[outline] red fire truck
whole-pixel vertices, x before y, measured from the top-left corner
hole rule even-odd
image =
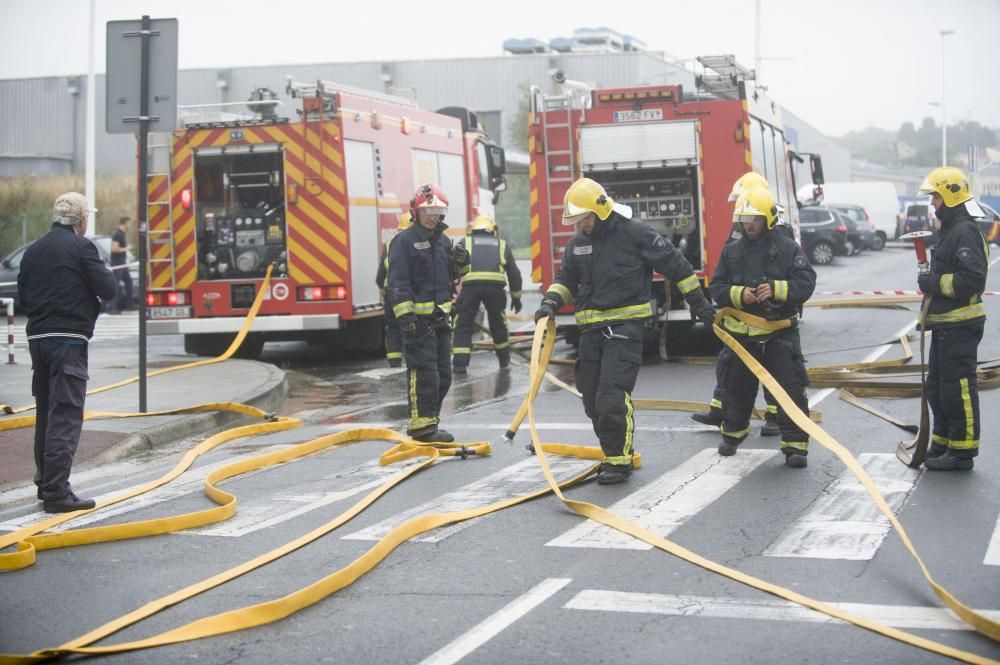
[[[546,289],[558,272],[562,250],[575,231],[560,224],[563,198],[570,184],[579,177],[590,177],[603,185],[615,202],[631,206],[633,218],[645,222],[673,243],[686,256],[705,286],[710,279],[724,244],[732,232],[732,204],[727,201],[734,182],[750,169],[765,176],[798,236],[798,214],[791,161],[798,159],[786,141],[780,107],[770,100],[731,55],[699,58],[708,73],[698,77],[698,94],[688,96],[678,85],[653,85],[591,90],[557,72],[554,79],[562,85],[563,94],[547,95],[532,89],[529,139],[531,204],[531,247],[533,278]],[[693,320],[675,286],[654,288],[656,320],[650,332],[655,334],[666,319]],[[559,316],[558,322],[569,324],[568,336],[573,337],[571,317]]]
[[[456,106],[428,112],[408,100],[322,81],[308,85],[289,82],[288,92],[302,103],[296,119],[279,116],[277,95],[267,89],[256,90],[247,106],[255,111],[251,117],[227,113],[229,103],[187,108],[183,128],[170,134],[151,137],[148,185],[148,281],[147,312],[149,334],[184,334],[186,352],[204,355],[221,354],[239,329],[269,266],[274,267],[268,294],[240,352],[243,357],[257,357],[266,339],[297,339],[333,342],[350,349],[377,351],[382,348],[382,303],[374,279],[382,246],[394,232],[414,190],[422,182],[437,182],[450,197],[448,222],[459,234],[478,212],[492,213],[497,196],[505,187],[503,149],[487,137],[473,112]]]

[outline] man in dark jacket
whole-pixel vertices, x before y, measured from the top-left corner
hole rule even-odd
[[[418,188],[410,202],[410,211],[414,224],[395,237],[390,245],[388,271],[388,294],[403,337],[403,349],[407,370],[409,414],[407,433],[413,439],[424,442],[451,442],[455,437],[438,427],[441,404],[451,385],[451,354],[450,319],[455,268],[453,263],[451,242],[444,234],[448,200],[438,185],[426,184]]]
[[[470,225],[467,237],[459,244],[465,247],[461,253],[466,259],[457,267],[461,278],[462,288],[456,303],[456,315],[453,348],[455,374],[465,374],[470,361],[472,336],[475,319],[481,304],[485,307],[499,365],[501,369],[509,367],[510,361],[509,334],[506,313],[505,283],[509,283],[511,295],[511,310],[521,312],[522,278],[511,250],[506,241],[498,237],[496,223],[489,216],[481,214]]]
[[[799,245],[785,235],[773,230],[778,218],[778,209],[773,196],[768,189],[757,185],[744,192],[736,203],[734,215],[743,225],[743,237],[724,246],[709,288],[716,303],[720,306],[735,308],[770,320],[790,320],[791,326],[774,332],[748,324],[732,316],[725,316],[720,325],[767,369],[802,411],[808,415],[809,407],[805,389],[808,383],[797,327],[798,309],[814,292],[816,275]],[[722,432],[723,440],[718,449],[719,455],[732,456],[749,432],[749,419],[760,383],[741,360],[735,358],[728,363],[721,379],[724,391]],[[778,413],[778,422],[781,432],[781,449],[785,454],[785,462],[789,467],[800,468],[807,466],[808,436],[781,409]]]
[[[116,296],[115,278],[105,265],[93,243],[85,237],[89,212],[96,212],[81,194],[73,192],[57,197],[54,207],[54,221],[51,231],[25,250],[18,277],[19,297],[28,316],[27,335],[33,370],[32,389],[36,405],[34,452],[36,466],[35,481],[45,512],[55,513],[94,508],[95,503],[92,499],[80,499],[72,491],[69,478],[82,427],[88,370],[88,343],[101,308],[99,299],[110,300]]]
[[[403,352],[402,334],[392,308],[392,304],[387,292],[387,282],[389,263],[389,251],[392,240],[397,236],[393,236],[387,241],[377,270],[376,283],[382,294],[383,298],[386,358],[390,367],[398,367],[402,366]],[[397,233],[409,228],[412,224],[410,213],[406,212],[400,215],[397,227]]]
[[[575,318],[581,333],[575,370],[576,384],[583,396],[584,408],[600,441],[605,458],[597,478],[599,484],[614,484],[626,481],[632,470],[634,420],[631,396],[641,363],[644,322],[654,314],[650,305],[653,270],[676,283],[697,318],[707,324],[711,323],[715,313],[689,263],[672,244],[645,224],[631,220],[631,208],[615,204],[599,183],[587,178],[581,178],[572,184],[564,199],[563,224],[577,226],[578,230],[566,246],[557,278],[550,286],[535,314],[535,321],[554,316],[561,307],[575,299]]]
[[[942,229],[929,266],[922,266],[918,278],[919,287],[930,300],[923,327],[932,332],[925,389],[926,397],[933,414],[932,441],[924,465],[931,470],[971,470],[978,452],[980,435],[980,415],[976,372],[978,345],[983,335],[986,315],[982,300],[988,269],[988,248],[974,218],[985,214],[972,197],[967,178],[958,168],[941,166],[930,173],[918,191],[929,195]]]

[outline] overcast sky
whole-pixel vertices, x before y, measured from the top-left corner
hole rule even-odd
[[[97,72],[104,72],[104,24],[109,20],[139,19],[144,12],[154,18],[178,18],[180,31],[179,60],[180,69],[322,62],[484,57],[501,55],[504,38],[571,36],[574,28],[606,26],[644,41],[647,47],[685,60],[708,54],[734,53],[741,62],[752,68],[755,54],[754,0],[661,0],[545,2],[538,0],[457,1],[443,0],[361,2],[342,0],[303,0],[280,2],[256,0],[96,0]],[[917,124],[928,115],[940,120],[941,108],[928,105],[941,99],[942,29],[956,31],[943,39],[948,121],[974,120],[1000,130],[1000,0],[761,0],[761,80],[781,104],[832,137],[869,126],[895,130],[907,119]],[[86,73],[88,53],[87,38],[89,0],[0,0],[0,79]]]

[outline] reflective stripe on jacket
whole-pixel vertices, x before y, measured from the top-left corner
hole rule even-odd
[[[416,224],[400,232],[390,244],[387,288],[396,317],[401,317],[407,314],[430,315],[437,309],[447,313],[451,311],[452,287],[454,272],[451,241],[442,232],[448,227],[441,222],[433,231]]]
[[[506,241],[486,232],[479,231],[467,236],[463,241],[469,256],[468,264],[459,267],[459,272],[462,276],[462,283],[495,283],[501,285],[509,283],[511,295],[514,299],[522,296],[522,278],[511,250]]]

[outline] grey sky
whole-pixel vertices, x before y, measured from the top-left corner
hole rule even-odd
[[[109,20],[177,17],[180,29],[180,65],[181,69],[295,63],[501,56],[504,38],[570,36],[575,28],[605,26],[644,40],[650,50],[661,50],[684,60],[707,54],[733,53],[750,68],[754,60],[754,0],[636,0],[626,3],[590,0],[552,3],[523,0],[503,0],[492,3],[446,0],[360,2],[302,0],[282,3],[258,0],[96,0],[97,70],[104,70],[104,23]],[[927,105],[941,99],[942,28],[956,31],[945,39],[948,123],[969,119],[1000,129],[1000,69],[996,58],[1000,27],[1000,0],[762,0],[762,82],[769,86],[771,96],[822,131],[834,136],[871,125],[894,130],[907,119],[917,124],[928,115],[940,120],[940,108]],[[0,79],[85,73],[87,66],[87,34],[88,0],[0,0]]]

